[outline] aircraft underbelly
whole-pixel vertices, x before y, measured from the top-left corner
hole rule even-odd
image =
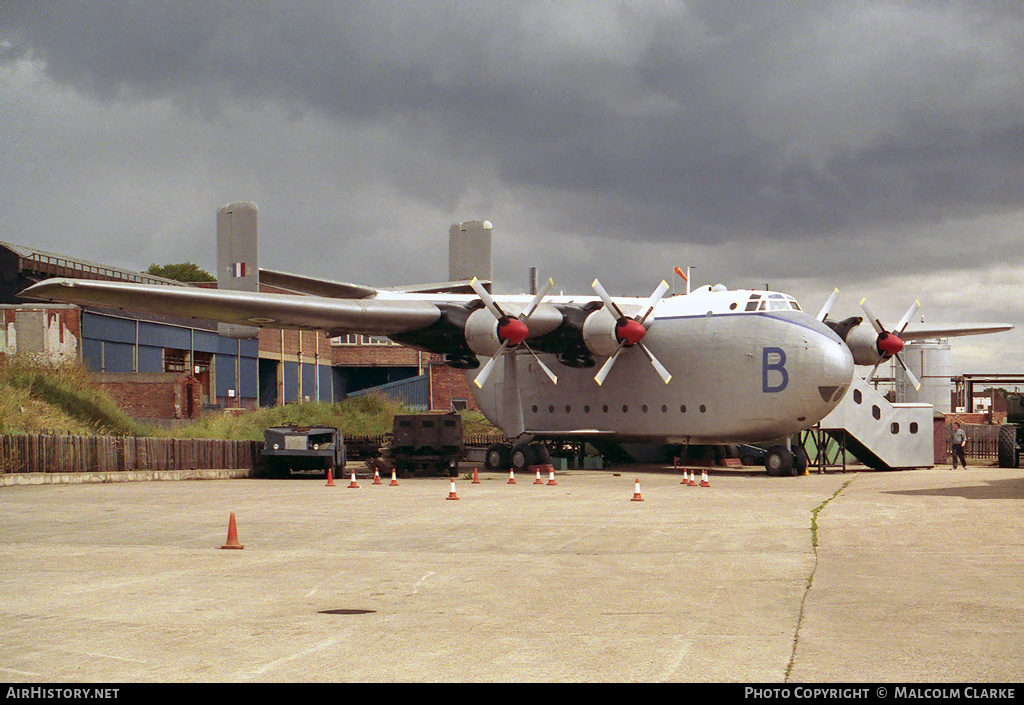
[[[766,440],[789,435],[810,426],[826,416],[838,402],[853,376],[853,361],[841,340],[805,323],[806,316],[732,315],[659,319],[644,342],[673,376],[665,385],[640,349],[625,350],[602,385],[594,382],[595,369],[577,369],[559,365],[551,355],[543,358],[559,377],[557,385],[552,383],[528,353],[517,356],[526,431],[541,433],[598,433],[633,439],[685,443],[727,443]],[[485,415],[499,423],[502,416],[500,383],[480,391],[470,384]]]

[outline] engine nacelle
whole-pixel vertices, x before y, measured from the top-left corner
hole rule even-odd
[[[585,319],[582,331],[583,340],[588,350],[593,354],[607,357],[613,355],[619,347],[620,342],[616,334],[617,320],[615,316],[609,312],[606,307],[593,312]]]
[[[491,312],[483,307],[474,311],[468,316],[465,327],[465,338],[470,349],[476,354],[489,357],[493,357],[501,349],[502,341],[498,334],[499,321]]]
[[[878,334],[869,326],[859,326],[850,330],[846,337],[846,342],[853,356],[855,364],[875,366],[884,358],[877,348]]]

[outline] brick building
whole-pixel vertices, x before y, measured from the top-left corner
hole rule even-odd
[[[0,314],[4,326],[0,338],[0,354],[42,354],[52,359],[80,359],[124,409],[137,418],[192,418],[202,409],[251,408],[309,400],[336,402],[352,394],[378,388],[415,407],[431,410],[475,407],[463,374],[444,365],[440,358],[392,343],[383,337],[353,335],[331,338],[312,331],[260,329],[254,338],[238,338],[222,335],[215,322],[105,308],[32,303],[19,300],[17,293],[46,277],[86,278],[181,286],[178,282],[18,245],[0,243]],[[270,292],[287,290],[260,284],[260,290]]]

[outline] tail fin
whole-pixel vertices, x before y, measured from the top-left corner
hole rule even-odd
[[[224,290],[257,292],[259,288],[259,277],[257,235],[257,205],[251,202],[241,202],[224,205],[217,211],[218,289]],[[218,332],[223,336],[235,338],[254,338],[258,333],[259,328],[234,324],[218,323]]]

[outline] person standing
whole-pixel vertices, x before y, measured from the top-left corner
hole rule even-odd
[[[963,468],[966,469],[967,465],[965,455],[966,434],[959,421],[955,421],[952,442],[953,470],[957,469],[958,458]]]

